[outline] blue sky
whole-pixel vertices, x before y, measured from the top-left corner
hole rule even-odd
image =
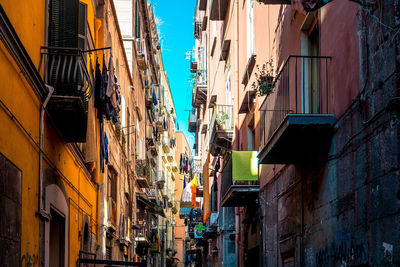
[[[179,125],[179,130],[184,132],[192,149],[194,142],[193,134],[188,133],[188,111],[184,111],[191,109],[191,93],[192,89],[189,84],[190,75],[189,60],[185,60],[185,53],[191,50],[195,43],[193,35],[193,19],[196,1],[197,0],[151,0],[155,16],[157,19],[161,20],[160,29],[160,34],[162,45],[163,63],[167,72],[177,115],[177,121]]]

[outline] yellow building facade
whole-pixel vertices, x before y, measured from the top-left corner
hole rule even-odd
[[[89,50],[103,47],[103,37],[102,17],[98,15],[103,7],[100,1],[61,1],[51,0],[34,2],[0,0],[1,21],[0,38],[0,135],[0,176],[2,187],[0,194],[1,204],[5,213],[1,220],[0,244],[6,253],[2,253],[0,261],[9,266],[76,266],[81,251],[94,252],[99,239],[99,185],[102,181],[99,165],[99,125],[93,105],[92,86],[89,78],[83,92],[86,98],[82,102],[71,102],[69,107],[64,102],[57,106],[55,103],[58,96],[65,95],[57,86],[49,86],[45,83],[51,80],[51,59],[56,57],[53,52],[62,57],[60,50],[45,48],[51,41],[51,12],[61,12],[53,7],[57,5],[66,9],[63,3],[77,7],[72,14],[80,20],[79,25],[84,27],[77,30],[76,34],[84,41],[82,49]],[[93,53],[79,53],[70,55],[75,66],[84,67],[88,73],[94,70],[96,54],[102,61],[101,50]],[[89,121],[91,129],[79,128],[78,120],[62,119],[67,113],[82,119],[84,124]],[[68,67],[57,69],[57,76],[67,72]],[[62,64],[66,61],[58,59],[54,62]],[[60,45],[53,40],[53,45]],[[81,74],[81,79],[87,79]],[[67,77],[66,84],[70,83]],[[84,106],[75,106],[78,103]]]

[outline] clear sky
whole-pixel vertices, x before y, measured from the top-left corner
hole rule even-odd
[[[193,134],[188,132],[188,111],[184,111],[192,109],[191,102],[191,97],[192,89],[189,84],[190,76],[190,61],[185,59],[185,53],[191,50],[195,43],[193,35],[193,20],[196,0],[151,0],[155,16],[157,19],[161,20],[160,29],[160,35],[162,46],[162,51],[164,67],[167,72],[177,115],[177,122],[179,126],[179,130],[184,132],[191,148],[193,148],[194,140]]]

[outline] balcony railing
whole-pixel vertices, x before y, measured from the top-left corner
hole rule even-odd
[[[91,80],[87,68],[87,64],[85,56],[81,49],[75,48],[41,47],[41,58],[39,68],[40,71],[42,63],[47,67],[45,73],[45,83],[54,87],[54,95],[71,96],[76,96],[81,97],[84,103],[87,103],[89,98],[92,94],[93,90],[92,91]]]
[[[140,188],[148,188],[151,183],[149,171],[150,170],[146,160],[136,160],[136,172],[137,178],[136,178]]]
[[[51,115],[56,126],[67,142],[86,142],[87,116],[87,103],[93,92],[90,76],[87,69],[87,64],[84,52],[78,48],[41,47],[41,57],[39,65],[39,72],[44,65],[44,80],[46,84],[54,88],[54,92],[47,107],[48,112]]]
[[[306,126],[318,127],[319,131],[327,125],[328,129],[333,119],[333,115],[329,114],[330,110],[329,103],[329,69],[330,57],[318,56],[290,56],[285,62],[274,81],[271,85],[273,93],[265,99],[260,109],[260,127],[261,143],[260,147],[264,148],[267,144],[271,145],[269,149],[278,149],[270,142],[277,141],[281,137],[293,138],[289,134],[298,129],[303,133]],[[291,125],[295,128],[283,135],[286,127]],[[297,141],[301,140],[299,131],[297,134]],[[288,142],[286,140],[282,145],[287,146]],[[277,152],[282,155],[282,150]]]
[[[195,110],[193,110],[189,112],[188,125],[188,131],[191,132],[196,132],[197,124],[197,116]]]
[[[193,86],[192,98],[193,96],[192,102],[194,107],[197,107],[201,104],[205,104],[207,100],[207,70],[198,70],[196,73],[196,77]]]
[[[212,117],[210,121],[210,125],[206,137],[206,147],[208,144],[211,154],[215,156],[220,152],[222,147],[229,148],[232,140],[234,128],[233,105],[224,105],[216,104],[213,111]]]
[[[329,109],[328,98],[328,83],[329,79],[328,74],[328,64],[331,57],[313,56],[290,56],[286,61],[275,79],[273,86],[273,92],[277,95],[272,107],[268,97],[265,99],[260,109],[261,121],[261,147],[263,147],[288,114],[328,114]]]
[[[193,74],[194,73],[198,70],[198,53],[196,49],[194,47],[193,49],[190,53],[190,70]]]
[[[136,40],[137,58],[137,62],[139,69],[144,71],[146,69],[147,63],[147,57],[145,39],[143,38],[137,38]]]

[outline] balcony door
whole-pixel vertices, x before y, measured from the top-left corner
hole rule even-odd
[[[309,56],[302,59],[302,98],[302,108],[301,112],[304,113],[312,113],[310,114],[320,113],[320,68],[319,59],[316,57],[319,56],[319,36],[318,19],[316,18],[314,22],[312,27],[304,31],[302,35],[302,55]]]
[[[227,119],[224,126],[226,127],[223,127],[229,130],[232,129],[233,125],[232,124],[232,118],[233,114],[232,105],[232,100],[231,81],[231,70],[229,64],[228,67],[226,79],[226,109]]]

